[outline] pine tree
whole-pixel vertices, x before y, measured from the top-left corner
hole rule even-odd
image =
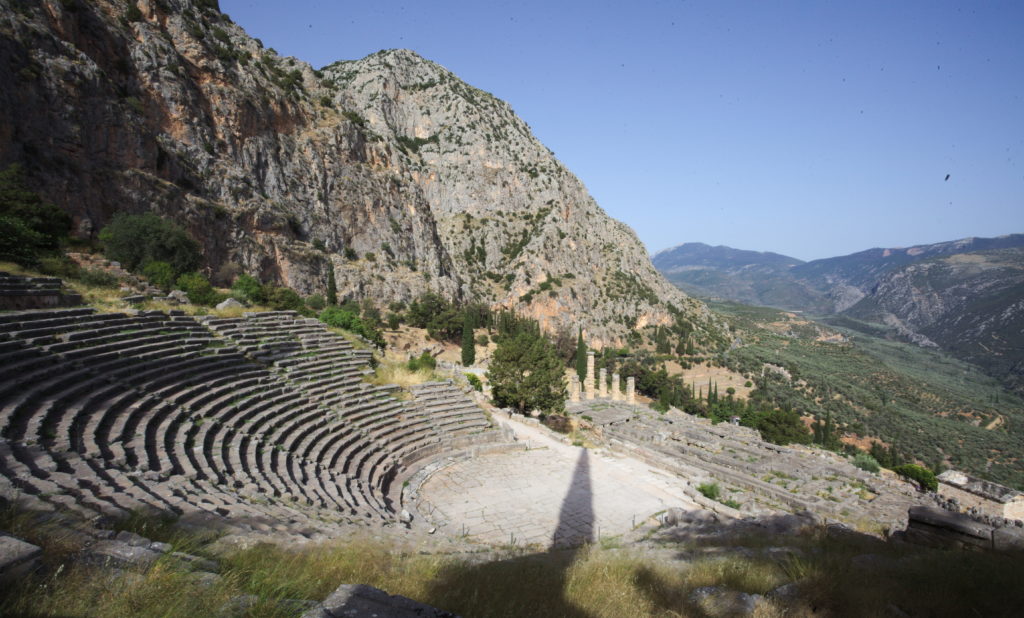
[[[511,407],[522,414],[535,409],[551,412],[563,412],[566,393],[563,364],[554,347],[544,336],[530,332],[521,332],[513,336],[503,338],[496,349],[487,374],[491,386],[495,404],[502,407]]]
[[[333,264],[329,262],[327,289],[327,306],[333,306],[337,305],[337,289]]]
[[[582,336],[582,327],[579,330],[575,360],[577,373],[581,382],[581,383],[586,379],[587,367],[587,347]]]
[[[461,355],[462,365],[468,367],[475,363],[475,349],[473,315],[467,311],[464,316],[462,338],[462,346]]]

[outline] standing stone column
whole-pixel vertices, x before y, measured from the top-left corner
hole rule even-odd
[[[628,404],[632,405],[635,404],[635,377],[631,376],[627,378],[626,391],[626,396]]]
[[[613,401],[622,401],[622,395],[620,391],[620,375],[617,373],[613,373],[612,376],[611,397]]]
[[[594,355],[592,351],[589,351],[587,358],[587,370],[585,383],[586,393],[586,399],[591,400],[595,399],[595,387],[594,364]]]
[[[570,376],[569,388],[570,402],[576,403],[580,401],[580,384],[578,376],[575,373]]]
[[[607,390],[607,372],[606,368],[601,368],[599,371],[598,396],[601,398],[607,398],[608,395]]]

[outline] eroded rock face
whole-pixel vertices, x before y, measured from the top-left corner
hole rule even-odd
[[[222,14],[188,0],[140,1],[141,20],[131,21],[124,3],[113,0],[82,2],[0,0],[0,164],[22,161],[37,189],[73,214],[77,234],[94,237],[115,212],[155,211],[185,224],[202,243],[211,275],[230,261],[263,278],[280,281],[304,293],[324,292],[327,268],[334,268],[340,297],[408,300],[430,289],[452,299],[476,300],[529,313],[550,330],[582,323],[592,344],[618,341],[629,328],[672,321],[668,302],[700,330],[717,329],[704,307],[677,291],[655,272],[633,231],[606,216],[582,186],[532,134],[507,104],[462,82],[447,70],[406,50],[392,50],[318,70],[265,48]]]

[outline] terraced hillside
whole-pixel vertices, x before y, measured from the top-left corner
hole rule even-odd
[[[136,510],[181,514],[202,513],[245,522],[331,534],[347,523],[390,523],[401,509],[401,483],[438,452],[456,452],[463,446],[502,440],[480,409],[449,384],[426,387],[412,400],[396,399],[396,387],[372,386],[361,379],[369,371],[370,351],[359,350],[315,320],[304,319],[292,312],[270,312],[229,319],[187,316],[179,312],[97,313],[90,308],[0,313],[0,495],[42,509],[67,509],[88,517],[123,517]]]

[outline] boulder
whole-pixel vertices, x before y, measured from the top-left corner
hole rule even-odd
[[[229,298],[216,305],[216,309],[221,310],[233,308],[241,308],[245,306],[244,304],[237,300],[233,298]]]
[[[302,614],[302,618],[366,618],[386,616],[390,618],[456,618],[455,614],[433,607],[399,595],[391,595],[379,589],[366,585],[343,584],[322,602]]]

